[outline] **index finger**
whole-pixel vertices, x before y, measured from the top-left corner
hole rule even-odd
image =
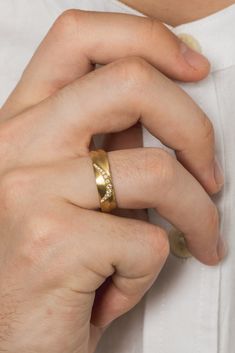
[[[5,119],[10,116],[17,114],[27,108],[43,100],[57,90],[94,69],[94,64],[107,64],[121,58],[132,56],[138,56],[143,58],[166,75],[172,78],[183,81],[197,81],[205,77],[209,71],[209,64],[206,58],[190,49],[165,26],[155,19],[151,18],[115,13],[105,13],[75,10],[70,10],[63,13],[57,20],[42,43],[39,47],[25,71],[18,85],[1,112],[0,119]]]

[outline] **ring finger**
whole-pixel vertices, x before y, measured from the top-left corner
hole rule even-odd
[[[184,233],[189,249],[194,256],[206,264],[215,264],[222,259],[223,245],[219,233],[219,219],[217,210],[210,198],[201,186],[183,166],[162,149],[150,149],[138,149],[110,152],[109,157],[117,201],[119,208],[130,209],[155,208],[165,218]],[[99,200],[90,158],[85,157],[68,161],[55,169],[46,170],[46,179],[38,170],[36,178],[39,178],[45,192],[49,191],[67,200],[71,203],[82,208],[95,209],[99,208]]]
[[[214,133],[212,124],[202,111],[185,92],[142,59],[134,57],[117,61],[88,74],[82,78],[74,82],[30,110],[5,124],[7,135],[11,137],[11,125],[14,133],[22,132],[20,145],[21,153],[26,163],[28,157],[39,162],[53,159],[88,153],[90,141],[93,135],[102,133],[119,132],[132,126],[140,120],[146,128],[166,145],[175,150],[179,160],[202,184],[208,192],[214,193],[221,189],[223,182],[223,176],[218,177],[218,167],[215,160],[214,145]],[[41,153],[47,148],[46,153]]]

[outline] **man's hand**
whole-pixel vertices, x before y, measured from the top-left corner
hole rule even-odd
[[[208,118],[187,95],[158,70],[177,79],[194,80],[202,78],[208,70],[207,59],[201,59],[201,67],[197,70],[187,63],[181,51],[182,43],[156,21],[124,15],[75,12],[69,11],[59,18],[38,50],[17,87],[1,111],[0,144],[1,167],[0,192],[0,218],[1,226],[0,249],[0,350],[8,352],[92,353],[103,329],[114,319],[131,309],[141,298],[156,278],[168,255],[169,247],[165,231],[146,222],[96,212],[99,204],[91,162],[88,155],[92,137],[97,134],[119,132],[130,128],[140,121],[150,132],[177,152],[178,161],[160,149],[134,149],[110,152],[109,156],[118,205],[120,209],[154,208],[184,233],[189,248],[193,255],[205,264],[216,265],[223,257],[223,244],[219,235],[219,222],[217,209],[206,192],[214,193],[220,190],[223,181],[215,179],[215,165],[213,128]],[[90,72],[94,63],[108,64],[100,69]],[[102,287],[102,295],[95,299],[96,291]]]

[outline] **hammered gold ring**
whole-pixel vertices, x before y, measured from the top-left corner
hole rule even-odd
[[[117,207],[115,192],[112,180],[111,172],[108,158],[108,154],[103,150],[99,149],[100,150],[91,151],[90,154],[94,171],[96,184],[99,196],[100,202],[100,208],[102,212],[110,212]]]

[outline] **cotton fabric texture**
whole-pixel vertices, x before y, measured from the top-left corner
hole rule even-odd
[[[159,278],[139,305],[129,313],[115,322],[106,333],[97,349],[97,353],[213,353],[234,353],[235,312],[235,151],[235,4],[218,13],[203,19],[171,29],[177,34],[184,33],[190,34],[198,40],[204,53],[212,63],[212,70],[207,79],[195,84],[179,84],[183,89],[196,101],[209,116],[215,126],[217,155],[224,170],[226,183],[222,193],[214,198],[221,213],[221,231],[229,245],[229,255],[224,263],[214,268],[203,265],[194,259],[181,260],[171,255]],[[73,8],[89,10],[119,12],[140,15],[141,14],[114,0],[3,0],[0,3],[0,41],[1,45],[0,58],[0,104],[2,104],[19,79],[24,68],[38,45],[54,21],[64,9]],[[144,130],[144,146],[162,146],[160,142]],[[167,226],[167,224],[150,210],[151,221]]]

